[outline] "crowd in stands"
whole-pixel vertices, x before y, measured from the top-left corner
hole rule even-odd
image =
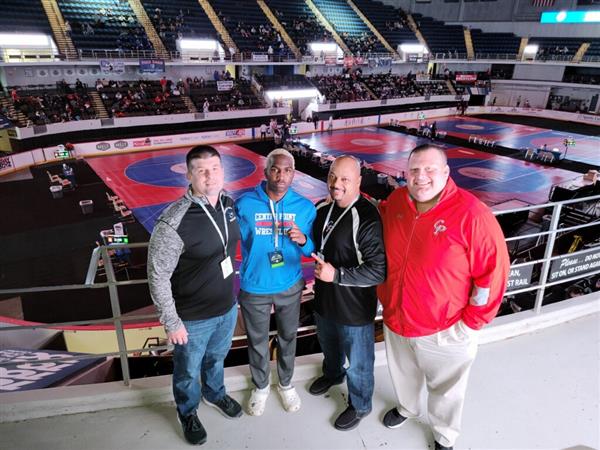
[[[213,79],[208,81],[201,77],[187,78],[186,82],[188,86],[190,96],[198,111],[205,113],[219,111],[230,111],[242,109],[249,109],[263,107],[261,103],[252,91],[249,82],[243,79],[233,80],[228,71],[219,72],[215,71]],[[218,81],[230,81],[233,83],[219,86]]]
[[[445,82],[435,81],[426,81],[416,82],[416,75],[410,73],[406,75],[384,74],[372,74],[363,78],[363,81],[368,87],[378,98],[383,99],[403,98],[412,97],[421,97],[433,95],[449,95],[450,92]]]
[[[536,57],[541,60],[552,59],[558,57],[563,57],[569,55],[570,52],[567,46],[560,47],[559,45],[554,47],[546,47],[548,48],[540,47],[538,50]]]
[[[449,95],[451,94],[444,80],[423,80],[417,81],[417,74],[397,75],[392,73],[363,75],[362,70],[358,69],[341,75],[331,76],[316,76],[311,79],[325,98],[324,101],[335,102],[346,102],[415,97],[421,97],[437,95]]]
[[[329,76],[314,76],[312,79],[322,95],[325,97],[324,102],[349,102],[374,100],[362,82],[362,73],[359,69],[351,73],[347,73],[343,75]]]
[[[175,34],[178,38],[182,38],[185,30],[186,32],[185,21],[185,15],[182,9],[180,9],[176,17],[167,17],[163,16],[162,11],[159,7],[156,7],[151,17],[152,22],[161,39],[165,39],[168,33],[172,35]],[[189,8],[187,12],[188,16],[190,13]]]
[[[44,125],[79,120],[96,119],[96,114],[92,102],[86,91],[86,87],[78,78],[73,89],[63,80],[57,84],[57,89],[38,93],[20,92],[15,88],[12,89],[10,94],[15,110],[21,113],[27,117],[27,126],[38,125]]]
[[[315,16],[303,15],[298,17],[290,18],[285,17],[283,13],[275,9],[275,14],[282,25],[286,30],[300,50],[302,54],[306,55],[311,54],[307,44],[314,42],[333,42],[333,35],[326,29],[322,25]]]
[[[354,55],[360,55],[366,53],[370,53],[374,51],[376,47],[379,43],[379,41],[375,35],[371,33],[364,32],[358,35],[351,35],[347,32],[343,32],[340,36]]]
[[[271,56],[275,55],[280,56],[285,56],[289,54],[289,50],[285,44],[279,32],[270,25],[268,24],[261,24],[257,26],[253,25],[247,25],[243,22],[238,22],[237,24],[236,31],[245,39],[253,39],[256,43],[255,50],[259,52],[266,52]]]
[[[181,98],[183,82],[174,83],[164,77],[159,81],[150,81],[144,80],[134,81],[96,80],[96,88],[111,117],[120,117],[146,115],[155,115],[185,113],[189,112]]]
[[[85,36],[94,35],[97,30],[113,27],[122,29],[116,41],[117,46],[117,50],[150,50],[153,48],[145,32],[144,28],[139,25],[136,18],[132,15],[113,11],[110,5],[99,9],[97,14],[93,17],[91,21],[74,21],[70,24],[67,20],[64,25],[69,35],[73,30],[80,33]]]

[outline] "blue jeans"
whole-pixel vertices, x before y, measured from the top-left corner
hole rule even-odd
[[[223,315],[208,319],[193,321],[182,321],[188,333],[188,342],[184,345],[175,345],[173,356],[173,390],[175,402],[181,416],[186,416],[196,412],[201,396],[213,403],[223,398],[226,393],[224,383],[224,360],[227,355],[232,343],[232,338],[237,319],[237,303],[228,312]],[[200,375],[202,389],[199,385],[198,375]]]
[[[362,326],[351,326],[339,324],[315,313],[315,319],[317,327],[317,336],[324,355],[323,368],[323,375],[333,381],[339,381],[346,375],[349,397],[349,403],[360,413],[367,413],[371,411],[374,386],[374,323]],[[345,370],[344,364],[347,357],[350,366]]]

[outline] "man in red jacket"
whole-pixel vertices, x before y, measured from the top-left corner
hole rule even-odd
[[[505,290],[509,266],[508,253],[501,228],[490,210],[473,195],[457,187],[449,175],[450,171],[443,148],[426,143],[412,150],[408,162],[407,186],[394,191],[380,209],[382,217],[388,269],[387,280],[379,287],[378,294],[383,307],[384,328],[388,366],[399,405],[386,413],[382,423],[391,429],[422,415],[420,397],[425,388],[428,394],[427,411],[435,440],[435,449],[451,449],[460,433],[460,424],[469,371],[477,351],[478,331],[495,317]]]

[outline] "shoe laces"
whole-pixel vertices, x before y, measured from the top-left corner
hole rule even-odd
[[[186,429],[192,431],[199,431],[201,428],[201,424],[198,418],[195,414],[190,415],[184,419]]]

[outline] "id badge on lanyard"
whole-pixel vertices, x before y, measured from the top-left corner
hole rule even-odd
[[[347,206],[335,222],[330,221],[333,210],[336,203],[332,202],[329,210],[324,222],[322,233],[321,244],[319,251],[316,252],[317,256],[325,262],[324,249],[325,245],[332,233],[335,228],[339,223],[345,215],[354,205],[358,200],[360,196],[358,196],[351,204]]]
[[[268,253],[269,263],[272,268],[284,267],[285,263],[282,251],[279,248],[279,230],[278,219],[273,202],[272,200],[269,200],[269,204],[271,212],[273,219],[273,228],[274,244],[275,248],[274,251]]]
[[[231,258],[227,253],[227,247],[229,234],[228,229],[228,224],[227,219],[225,213],[225,209],[223,205],[221,196],[219,196],[219,203],[221,207],[222,213],[225,232],[225,236],[224,237],[216,222],[204,204],[200,202],[196,203],[201,206],[207,216],[211,222],[216,231],[220,238],[223,248],[224,259],[220,263],[222,274],[224,279],[228,278],[233,272],[233,266]]]

